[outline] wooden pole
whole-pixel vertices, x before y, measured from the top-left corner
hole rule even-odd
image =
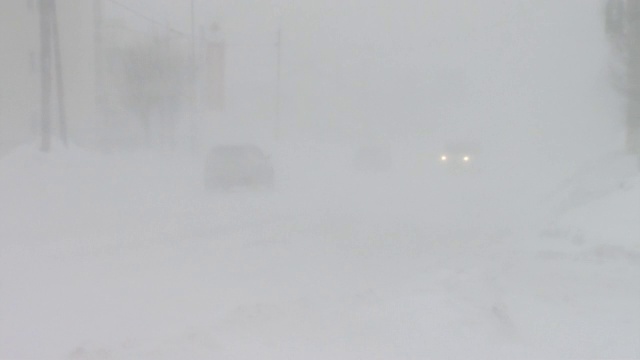
[[[64,87],[62,67],[62,63],[60,45],[59,30],[56,4],[55,0],[52,0],[51,5],[52,32],[53,38],[53,48],[55,67],[56,84],[57,86],[56,90],[59,114],[60,137],[65,147],[68,147],[68,142],[66,118],[65,96]]]
[[[95,113],[99,134],[97,134],[97,139],[103,149],[108,151],[111,146],[111,127],[106,114],[106,100],[105,77],[104,56],[103,13],[103,0],[93,0],[94,36],[94,51],[93,55],[95,70],[94,68],[95,83],[94,87],[95,101]]]
[[[197,70],[196,47],[196,37],[195,0],[191,0],[190,16],[191,24],[191,45],[190,50],[191,70],[190,68],[191,76],[191,88],[190,105],[191,109],[190,130],[190,135],[191,149],[194,154],[197,152],[198,148],[198,105]]]
[[[51,90],[52,85],[51,72],[51,35],[52,23],[51,18],[52,0],[39,0],[40,32],[40,54],[41,88],[41,145],[40,149],[44,152],[49,152],[51,147]]]
[[[280,140],[281,135],[281,82],[282,48],[282,28],[279,26],[277,34],[277,41],[276,45],[277,49],[276,70],[276,115],[274,127],[274,132],[276,140]]]

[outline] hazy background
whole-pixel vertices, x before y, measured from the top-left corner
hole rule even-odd
[[[240,124],[245,132],[269,133],[273,116],[277,28],[281,26],[283,36],[282,91],[283,133],[293,136],[299,133],[318,137],[378,140],[440,134],[480,133],[492,140],[521,142],[524,138],[542,140],[550,146],[578,146],[583,143],[608,142],[616,133],[618,104],[608,84],[607,62],[610,56],[602,25],[603,4],[599,1],[462,1],[331,1],[313,2],[273,1],[195,2],[200,25],[218,21],[228,45],[228,122]],[[189,31],[189,2],[165,5],[131,0],[130,6],[144,9],[175,27]]]
[[[189,104],[188,67],[191,0],[104,0],[104,15],[113,34],[112,54],[121,55],[153,43],[181,66],[132,82],[110,77],[119,88],[112,95],[135,105],[102,118],[72,114],[70,144],[62,147],[55,127],[51,152],[39,151],[38,100],[13,106],[36,114],[28,124],[0,111],[0,120],[29,135],[0,154],[0,266],[0,358],[87,360],[126,359],[368,359],[483,358],[492,359],[631,358],[639,356],[640,183],[636,158],[624,153],[624,97],[612,88],[610,66],[613,58],[603,25],[603,2],[596,0],[296,0],[196,0],[196,30],[204,34],[218,24],[217,40],[225,41],[225,109],[200,113]],[[259,145],[275,172],[274,188],[213,191],[205,186],[207,155],[214,144]],[[81,48],[95,46],[93,35],[77,31],[86,19],[65,10],[67,42],[73,44],[64,61],[75,96],[72,109],[95,106],[91,75],[93,69]],[[156,88],[178,92],[167,97],[176,103],[156,102],[153,141],[144,141],[135,109]],[[439,160],[448,144],[475,144],[471,171],[451,171]],[[368,172],[358,161],[358,154],[369,146],[380,149],[389,166]],[[276,116],[278,31],[281,35],[281,116]],[[0,95],[31,91],[14,77]],[[59,0],[57,4],[81,13],[88,0]],[[175,143],[167,145],[161,136],[174,125]],[[40,71],[35,66],[24,82],[34,83]],[[21,22],[0,21],[12,32]],[[129,78],[146,73],[144,61]],[[32,41],[32,33],[8,39]],[[197,118],[195,137],[188,125]],[[0,69],[13,73],[7,61]],[[114,121],[101,129],[102,120]]]

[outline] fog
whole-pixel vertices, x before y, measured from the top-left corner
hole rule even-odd
[[[597,0],[465,0],[231,1],[107,0],[91,2],[45,0],[0,6],[5,61],[0,61],[0,204],[0,359],[495,359],[640,358],[640,182],[638,156],[629,147],[633,126],[625,117],[630,92],[616,90],[613,68],[621,59],[605,30],[605,2]]]

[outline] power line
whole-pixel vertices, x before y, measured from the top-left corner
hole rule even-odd
[[[109,2],[123,9],[139,18],[144,20],[152,24],[166,29],[180,36],[187,37],[191,37],[191,34],[186,33],[178,30],[172,27],[162,23],[124,4],[119,1],[115,0],[106,0]]]

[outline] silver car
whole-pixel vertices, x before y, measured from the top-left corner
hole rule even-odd
[[[207,188],[215,190],[227,190],[238,187],[258,187],[271,188],[274,184],[274,170],[269,157],[264,154],[261,149],[253,145],[226,145],[222,146],[217,146],[211,149],[206,160],[205,169],[205,183]]]
[[[382,146],[369,145],[358,149],[355,153],[353,161],[353,165],[356,170],[367,173],[374,173],[389,171],[393,165],[392,156],[389,150]]]

